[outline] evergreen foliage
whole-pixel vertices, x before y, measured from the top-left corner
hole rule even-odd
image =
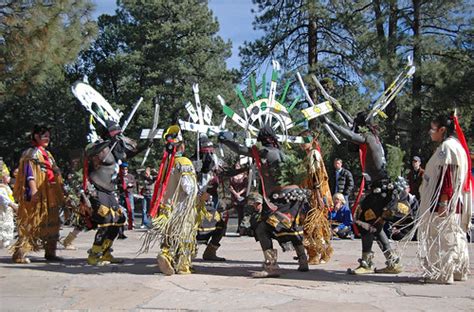
[[[304,162],[304,158],[295,151],[291,150],[287,150],[285,153],[285,157],[284,161],[280,163],[278,182],[281,185],[301,185],[307,176],[307,170]]]
[[[399,147],[387,144],[386,146],[387,154],[387,171],[389,175],[389,176],[394,182],[399,176],[403,176],[403,164],[404,166],[403,158],[405,154],[405,152]]]
[[[2,156],[11,166],[20,156],[20,152],[28,145],[26,134],[37,121],[54,125],[51,149],[59,161],[69,160],[71,151],[82,149],[86,142],[88,114],[77,104],[69,89],[73,82],[87,75],[90,83],[115,107],[120,108],[126,117],[140,96],[145,99],[125,135],[137,139],[140,129],[151,127],[154,97],[161,105],[160,128],[187,117],[183,104],[193,102],[192,83],[199,83],[201,101],[214,109],[214,122],[221,121],[222,113],[215,95],[221,94],[229,104],[239,102],[233,90],[242,75],[245,80],[253,70],[265,70],[271,58],[279,61],[285,74],[281,81],[292,80],[287,102],[293,101],[301,92],[294,76],[296,69],[302,73],[314,103],[324,101],[309,77],[313,73],[319,78],[331,77],[334,86],[328,88],[329,93],[340,101],[344,109],[353,115],[369,106],[391,82],[404,66],[408,55],[412,55],[417,69],[416,74],[387,109],[388,120],[378,119],[382,141],[392,146],[387,151],[390,175],[400,174],[402,157],[408,167],[413,154],[428,160],[432,152],[427,133],[429,121],[434,115],[456,109],[470,146],[474,148],[473,61],[474,20],[471,2],[466,0],[401,1],[393,0],[334,1],[320,0],[253,0],[255,7],[254,27],[265,34],[255,41],[248,41],[241,47],[242,65],[240,73],[226,69],[225,59],[229,57],[231,44],[217,35],[219,24],[204,0],[156,1],[120,0],[115,14],[99,16],[97,23],[90,18],[93,8],[90,0],[57,0],[53,1],[3,1],[0,5],[0,44],[1,58],[0,103]],[[337,147],[317,120],[309,127],[323,133],[319,138],[325,160],[341,157],[357,178],[358,154],[354,145],[345,141]],[[157,143],[149,158],[151,164],[158,159],[161,149]],[[306,106],[306,101],[300,101],[299,108]],[[298,168],[296,162],[289,172]],[[196,136],[187,134],[193,141]]]
[[[75,60],[80,50],[86,48],[93,38],[96,28],[91,16],[93,7],[90,0],[58,0],[53,2],[49,1],[5,1],[0,5],[2,33],[0,47],[2,58],[2,65],[0,89],[0,115],[2,119],[0,130],[0,142],[3,156],[10,166],[15,165],[21,155],[21,151],[29,146],[28,134],[35,123],[42,122],[53,126],[51,148],[56,158],[64,166],[63,160],[69,159],[70,153],[85,141],[86,130],[84,121],[75,115],[76,107],[70,105],[75,101],[70,89],[70,82],[66,80],[65,65]]]
[[[254,28],[264,32],[262,37],[252,42],[246,42],[240,51],[242,58],[242,72],[246,73],[273,58],[279,60],[288,71],[298,69],[307,74],[315,73],[319,78],[330,77],[334,82],[334,89],[330,93],[340,101],[344,109],[352,114],[369,108],[370,104],[386,89],[405,65],[407,56],[412,55],[417,69],[416,74],[386,110],[389,119],[378,119],[383,141],[403,149],[408,166],[411,155],[420,155],[427,160],[431,153],[428,135],[423,136],[431,118],[436,114],[457,108],[464,129],[472,144],[474,124],[472,76],[473,48],[473,25],[472,4],[468,1],[396,1],[390,0],[338,1],[280,0],[276,1],[254,0],[256,6]],[[339,157],[350,163],[359,158],[349,144],[335,145],[333,141],[320,138],[325,157]],[[314,102],[323,100],[309,79],[305,79]],[[309,125],[313,128],[322,129],[316,122]]]
[[[3,1],[0,10],[2,33],[2,43],[0,47],[2,62],[0,93],[8,95],[15,94],[25,95],[34,87],[46,83],[51,76],[60,76],[64,69],[64,65],[75,60],[79,51],[87,47],[90,42],[94,37],[97,28],[91,17],[93,7],[90,0],[56,0],[54,1]]]
[[[192,87],[193,83],[199,83],[200,96],[203,107],[206,103],[214,110],[214,122],[219,122],[222,118],[221,108],[216,98],[218,94],[229,97],[232,91],[232,84],[236,82],[237,73],[226,70],[225,59],[229,57],[231,44],[217,35],[219,24],[208,8],[206,1],[191,0],[179,1],[160,0],[151,2],[133,1],[120,1],[115,16],[102,15],[99,19],[99,37],[89,50],[83,53],[74,70],[78,76],[85,74],[89,77],[90,84],[108,99],[114,107],[120,107],[127,115],[138,98],[143,95],[144,100],[126,135],[136,138],[142,129],[151,127],[153,111],[153,98],[157,96],[158,102],[161,106],[159,127],[165,127],[177,122],[178,118],[187,119],[188,115],[184,107],[185,102],[194,102]],[[156,144],[149,159],[157,158],[161,150]],[[141,161],[140,156],[136,156],[135,162]]]

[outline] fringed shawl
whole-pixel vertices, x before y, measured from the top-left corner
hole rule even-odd
[[[48,152],[48,156],[54,171],[54,183],[48,182],[47,173],[45,169],[45,160],[41,152],[36,148],[29,148],[23,154],[20,160],[18,175],[15,184],[13,194],[19,205],[17,218],[19,235],[20,239],[13,247],[14,250],[21,247],[24,252],[39,250],[46,241],[57,239],[59,232],[59,207],[64,204],[63,181],[52,155]],[[37,187],[39,199],[36,203],[29,201],[26,195],[28,182],[26,172],[27,164],[31,168]]]
[[[418,255],[423,272],[423,276],[428,278],[447,282],[454,272],[467,272],[469,264],[466,237],[466,232],[470,229],[472,206],[472,186],[469,192],[465,192],[463,188],[467,173],[467,160],[465,152],[457,139],[450,137],[439,146],[426,165],[425,172],[420,190],[421,198],[420,206],[415,226],[411,234],[404,239],[405,245],[417,229],[418,243]],[[449,199],[446,209],[446,216],[440,216],[436,211],[441,192],[442,185],[446,174],[450,174],[453,187],[453,196]]]
[[[179,268],[190,264],[191,257],[195,250],[197,229],[199,224],[199,216],[200,212],[196,203],[198,189],[196,177],[191,163],[187,161],[187,158],[179,157],[170,177],[169,185],[173,187],[168,187],[164,199],[165,204],[160,207],[160,213],[157,217],[153,219],[153,228],[146,233],[140,252],[147,252],[156,243],[164,244],[173,258],[175,267]]]

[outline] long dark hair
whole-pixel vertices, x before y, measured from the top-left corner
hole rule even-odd
[[[33,142],[35,142],[35,135],[37,134],[42,135],[46,132],[51,132],[51,127],[47,125],[43,124],[35,124],[31,132],[30,136],[30,140]]]
[[[454,115],[450,114],[450,115],[445,114],[441,114],[434,118],[431,122],[437,126],[438,128],[445,127],[447,136],[451,136],[455,132],[455,128],[454,121],[452,116]]]

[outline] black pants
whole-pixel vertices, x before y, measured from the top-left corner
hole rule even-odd
[[[274,235],[273,234],[273,227],[268,224],[267,223],[262,221],[257,226],[255,232],[256,237],[259,241],[262,249],[264,251],[269,249],[273,249],[273,244],[272,239]],[[297,246],[302,245],[302,241],[298,239],[295,237],[296,238],[291,240],[292,245],[296,248]]]
[[[118,211],[120,211],[120,207],[113,193],[97,190],[97,196],[91,197],[90,200],[93,208],[92,221],[97,228],[97,231],[94,240],[94,245],[101,246],[106,239],[114,240],[117,236],[121,227],[122,227],[125,221],[125,216]],[[104,213],[100,208],[107,207],[110,211]]]
[[[372,247],[374,239],[378,241],[377,242],[382,251],[385,252],[389,250],[391,250],[391,248],[389,240],[384,231],[383,231],[381,227],[377,232],[373,233],[371,233],[365,230],[361,229],[360,234],[361,232],[362,250],[363,253],[372,252]]]
[[[238,218],[238,224],[237,233],[241,232],[240,231],[240,226],[244,216],[244,210],[245,206],[243,205],[236,205],[235,208],[237,212]]]
[[[205,233],[198,233],[197,238],[198,241],[204,241],[216,246],[220,246],[220,240],[221,242],[223,236],[225,235],[227,226],[226,222],[222,220],[219,220],[215,225],[215,230]]]
[[[384,191],[377,193],[370,191],[361,203],[362,214],[361,212],[360,220],[368,223],[377,230],[373,233],[359,227],[360,231],[362,243],[362,252],[371,252],[374,239],[376,239],[382,251],[385,252],[391,249],[389,240],[383,229],[385,221],[375,222],[382,218],[384,208],[387,207],[392,199],[392,190],[388,191],[386,186],[390,181],[387,179],[376,182],[372,184],[372,189],[379,188],[386,189]],[[372,219],[366,219],[366,213],[371,210],[372,213],[367,215]]]
[[[217,222],[216,226],[216,230],[214,230],[211,234],[210,242],[209,243],[216,246],[220,246],[220,242],[222,238],[225,234],[227,225],[225,221],[221,220],[222,221]]]
[[[108,239],[113,241],[117,236],[119,232],[119,226],[109,226],[107,227],[102,227],[98,228],[94,239],[94,245],[101,246],[104,242],[107,238]]]

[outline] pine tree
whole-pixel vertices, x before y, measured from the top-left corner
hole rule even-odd
[[[3,1],[0,7],[2,34],[0,47],[2,56],[2,66],[0,89],[1,98],[0,113],[2,120],[0,128],[0,143],[2,147],[2,155],[10,166],[15,165],[24,149],[29,146],[28,134],[35,123],[44,123],[53,126],[51,148],[58,161],[63,164],[69,157],[70,152],[81,144],[81,138],[85,138],[86,130],[71,107],[75,100],[70,91],[70,83],[65,76],[65,66],[76,59],[80,50],[87,47],[95,32],[95,22],[91,20],[92,7],[91,2],[86,0],[58,0],[54,1]]]
[[[188,119],[184,104],[189,101],[193,101],[192,87],[193,83],[199,83],[200,94],[203,105],[208,104],[213,110],[215,115],[220,114],[221,109],[216,97],[218,93],[226,97],[232,90],[232,85],[237,74],[226,69],[225,59],[230,56],[231,42],[225,42],[217,34],[219,27],[218,22],[207,6],[207,1],[191,0],[176,1],[160,0],[149,2],[127,0],[120,1],[115,16],[100,16],[99,21],[99,37],[90,50],[83,54],[74,71],[88,75],[90,83],[112,103],[123,110],[127,114],[133,104],[140,96],[144,96],[144,101],[126,134],[136,138],[140,130],[151,126],[153,112],[152,99],[156,96],[161,106],[159,127],[165,127],[177,122],[177,118]]]
[[[240,49],[240,54],[242,58],[242,74],[247,75],[272,59],[279,61],[286,72],[293,76],[298,69],[305,77],[305,82],[313,102],[318,103],[324,100],[318,92],[309,75],[314,74],[320,78],[329,78],[333,81],[334,87],[330,92],[335,97],[340,99],[345,109],[351,113],[357,113],[368,101],[358,93],[356,83],[359,68],[357,57],[352,54],[357,53],[353,30],[348,24],[355,28],[355,24],[360,26],[360,17],[366,6],[350,1],[323,1],[301,0],[294,1],[284,0],[273,1],[255,0],[253,2],[257,7],[254,28],[264,32],[262,37],[252,42],[245,42]],[[328,157],[331,153],[334,146],[334,141],[322,139],[321,143]],[[288,97],[294,97],[302,92],[298,85],[293,83],[293,91]],[[322,127],[315,119],[310,125],[313,129]],[[300,108],[306,107],[307,103],[301,101]],[[347,154],[347,144],[343,148]]]
[[[95,33],[95,24],[90,17],[93,7],[90,0],[58,0],[56,1],[33,1],[29,3],[24,1],[4,1],[0,7],[2,34],[1,54],[3,59],[0,79],[2,83],[0,92],[10,94],[15,93],[26,95],[30,88],[43,83],[51,76],[61,75],[64,65],[75,60],[80,50],[88,46]]]

